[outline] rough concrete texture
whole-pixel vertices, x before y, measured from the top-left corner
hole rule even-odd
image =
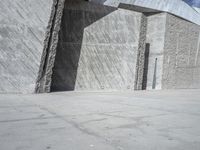
[[[184,88],[200,88],[200,52],[199,54],[200,48],[200,28],[199,26],[184,20],[176,17],[169,14],[167,14],[166,33],[165,38],[164,51],[163,74],[163,78],[162,87],[163,89]]]
[[[40,61],[42,53],[43,47],[43,42],[45,38],[46,27],[47,27],[50,15],[52,3],[52,0],[0,0],[0,54],[0,82],[1,80],[0,89],[0,93],[30,93],[34,92],[37,76],[39,69]]]
[[[38,76],[36,85],[35,92],[38,93],[50,92],[50,88],[52,79],[53,68],[55,63],[55,59],[56,53],[59,37],[59,33],[61,25],[61,21],[62,19],[65,1],[66,0],[54,0],[53,6],[52,6],[50,19],[48,28],[46,29],[48,30],[47,32],[46,39],[44,43],[44,47],[41,61],[40,68]]]
[[[200,122],[200,90],[179,90],[177,91],[160,91],[125,93],[81,93],[75,92],[33,95],[0,95],[0,150],[43,150],[47,149],[58,150],[135,150],[200,150],[200,130],[199,126]]]
[[[147,36],[146,43],[150,43],[148,65],[147,86],[148,91],[149,90],[153,89],[153,84],[156,84],[155,89],[160,89],[162,88],[162,84],[163,66],[163,57],[165,37],[165,33],[166,29],[165,30],[166,22],[166,13],[160,13],[149,16],[148,17]],[[157,60],[157,67],[156,64],[156,58]]]
[[[145,11],[150,11],[151,15],[146,17],[141,13],[125,9],[117,8],[120,1],[110,1],[113,7],[102,5],[103,3],[107,5],[109,1],[101,0],[93,0],[89,2],[81,0],[53,0],[43,0],[42,2],[38,0],[0,0],[0,67],[0,93],[25,93],[58,91],[71,90],[131,90],[135,89],[139,90],[143,89],[143,84],[149,89],[197,88],[200,88],[200,26],[169,14],[162,13],[152,15],[151,9],[145,8]],[[166,11],[163,2],[157,3],[159,1],[153,0],[159,10]],[[145,43],[149,43],[150,51],[148,61],[146,63]],[[130,1],[122,0],[123,4],[135,4],[135,2],[139,5],[139,1]],[[175,0],[174,4],[178,4],[179,0]],[[152,4],[145,2],[151,8]],[[184,5],[183,8],[191,10]],[[140,4],[143,6],[144,1]],[[182,12],[181,8],[178,12]],[[195,15],[189,16],[193,18]]]
[[[139,45],[138,43],[137,57],[136,55],[137,62],[136,65],[135,86],[134,84],[135,88],[133,89],[138,90],[142,90],[143,77],[144,69],[145,53],[146,40],[147,28],[147,17],[143,14],[142,14],[140,26],[140,30],[139,28],[140,33],[138,41]]]
[[[67,0],[65,6],[60,35],[54,69],[53,72],[52,87],[52,91],[69,90],[121,90],[134,89],[135,76],[139,39],[141,19],[142,14],[128,10],[114,8],[78,0]]]

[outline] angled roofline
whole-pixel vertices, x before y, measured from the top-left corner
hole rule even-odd
[[[200,25],[200,13],[199,13],[192,7],[185,2],[181,0],[106,0],[104,3],[104,5],[106,5],[114,7],[119,7],[120,4],[124,4],[136,6],[148,8],[153,9],[159,11],[166,12],[177,16],[191,22],[195,24]]]

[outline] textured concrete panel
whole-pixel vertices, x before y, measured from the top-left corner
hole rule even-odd
[[[120,90],[134,89],[135,73],[136,68],[137,54],[139,42],[140,27],[141,19],[141,13],[137,13],[132,11],[114,8],[106,6],[80,1],[73,2],[68,0],[66,3],[61,27],[60,38],[58,45],[57,54],[53,71],[52,87],[52,91],[63,90],[97,90],[110,89],[115,90],[122,89]]]
[[[166,17],[166,13],[158,13],[160,14],[155,14],[148,17],[147,36],[146,44],[147,43],[151,44],[150,45],[150,49],[148,67],[147,88],[147,89],[151,89],[153,88],[153,84],[156,84],[155,89],[161,89],[162,87],[162,82],[163,64],[163,57],[164,47],[165,33]],[[155,64],[156,62],[156,58],[157,60],[157,64]]]
[[[45,33],[48,23],[51,12],[52,0],[5,0],[1,0],[0,3],[0,54],[0,92],[7,93],[7,92],[22,93],[30,93],[34,92],[35,84],[38,72],[43,48],[43,42],[45,38]]]
[[[200,88],[200,52],[199,54],[200,48],[200,27],[194,24],[168,14],[167,16],[166,35],[164,51],[163,77],[163,83],[162,81],[163,87],[164,89],[179,88]]]

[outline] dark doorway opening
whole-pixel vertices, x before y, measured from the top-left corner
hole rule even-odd
[[[147,85],[148,73],[149,59],[150,48],[150,44],[148,43],[146,43],[145,50],[145,56],[144,60],[145,58],[144,63],[143,77],[142,90],[146,90],[147,89]]]

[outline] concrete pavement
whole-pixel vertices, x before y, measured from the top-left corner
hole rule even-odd
[[[106,93],[90,92],[69,92],[34,95],[0,95],[0,150],[44,150],[48,149],[55,150],[140,150],[200,150],[200,90],[181,90],[175,91],[171,90],[169,91],[146,91],[127,93],[129,92],[110,92]]]

